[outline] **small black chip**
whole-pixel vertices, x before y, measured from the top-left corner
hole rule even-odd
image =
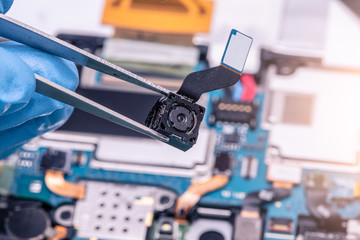
[[[236,131],[235,133],[227,134],[224,136],[224,142],[228,144],[237,144],[239,142],[240,136]]]
[[[230,99],[221,99],[213,102],[212,107],[212,112],[209,118],[209,124],[214,125],[219,122],[249,124],[250,128],[253,129],[256,127],[257,121],[256,116],[258,109],[258,104],[254,102],[237,102]]]
[[[218,154],[216,158],[214,169],[214,173],[216,174],[220,174],[231,175],[232,171],[233,163],[233,156],[231,153],[225,152],[221,152],[223,153]]]
[[[58,171],[66,172],[68,171],[70,167],[70,163],[69,154],[68,152],[49,148],[46,151],[43,155],[42,159],[41,160],[41,168],[44,170],[49,170],[47,169]]]

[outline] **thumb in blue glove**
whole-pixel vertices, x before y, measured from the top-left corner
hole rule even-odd
[[[1,13],[5,14],[10,8],[13,2],[13,0],[0,0],[0,13]]]
[[[0,146],[0,159],[10,154],[17,148],[31,139],[46,132],[53,130],[61,126],[71,115],[73,108],[67,105],[34,92],[35,88],[35,82],[34,73],[44,77],[71,90],[77,89],[78,81],[78,77],[77,70],[74,64],[68,61],[17,43],[11,42],[0,43]]]

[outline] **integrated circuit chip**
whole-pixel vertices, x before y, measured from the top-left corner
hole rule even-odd
[[[217,174],[231,175],[233,164],[233,155],[227,152],[223,152],[219,154],[218,154],[216,158],[214,169],[214,173]]]
[[[41,169],[45,170],[49,170],[48,169],[57,171],[66,172],[70,170],[71,158],[71,152],[66,150],[62,150],[49,148],[43,155],[41,161]]]

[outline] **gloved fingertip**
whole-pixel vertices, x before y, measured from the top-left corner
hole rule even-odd
[[[37,136],[41,135],[47,132],[52,131],[62,126],[70,116],[74,107],[67,106],[56,110],[46,115],[42,116],[38,116],[32,119],[29,119],[21,124],[4,130],[0,130],[0,160],[4,158],[12,153],[23,144],[29,141],[33,138]]]
[[[63,86],[71,90],[74,90],[78,87],[79,83],[79,74],[78,70],[76,66],[73,62],[70,61],[65,59],[60,59],[64,62],[64,66],[67,66],[67,69],[65,69],[62,71],[64,76],[68,79],[60,84],[63,85]]]
[[[13,3],[13,0],[4,0],[0,1],[0,13],[1,13],[5,14],[11,7]]]
[[[0,80],[0,115],[12,113],[25,106],[31,98],[35,90],[36,84],[33,72],[28,65],[14,54],[5,49],[3,49],[0,44],[0,55],[2,60],[2,64],[0,64],[0,73],[1,71]]]
[[[58,84],[68,89],[73,90],[77,88],[79,81],[78,71],[74,63],[65,59],[57,57],[47,53],[29,47],[22,44],[17,43],[13,42],[6,42],[0,44],[10,51],[17,55],[20,58],[33,70],[33,72]]]

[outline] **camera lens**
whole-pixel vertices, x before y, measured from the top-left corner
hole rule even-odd
[[[177,121],[180,123],[182,123],[186,122],[187,119],[185,115],[181,113],[181,115],[180,113],[177,117]]]
[[[194,118],[195,120],[193,113],[187,108],[183,106],[177,105],[173,107],[172,107],[169,112],[169,116],[168,121],[170,125],[171,126],[177,130],[183,132],[187,132],[191,130],[194,126]]]

